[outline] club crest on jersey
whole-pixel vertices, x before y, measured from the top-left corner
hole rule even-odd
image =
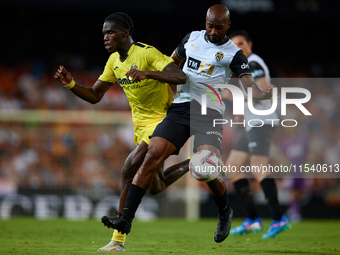
[[[132,65],[130,69],[133,69],[138,70],[138,66],[135,64],[133,65]]]
[[[218,51],[215,55],[215,60],[218,62],[222,60],[224,56],[224,54],[223,53],[219,51],[219,53]]]

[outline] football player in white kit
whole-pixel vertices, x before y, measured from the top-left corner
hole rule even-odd
[[[235,166],[238,169],[249,161],[251,167],[258,166],[258,167],[268,165],[269,159],[269,151],[271,138],[275,128],[269,119],[279,119],[276,112],[269,115],[256,115],[251,113],[246,102],[244,118],[246,124],[251,119],[252,126],[247,125],[243,134],[230,153],[225,165]],[[256,207],[253,201],[253,197],[248,180],[244,173],[240,172],[231,172],[227,174],[234,186],[235,192],[244,204],[247,212],[247,218],[241,225],[232,229],[231,234],[241,235],[262,230],[263,226],[261,218],[257,215]],[[263,239],[274,237],[279,233],[291,226],[286,217],[282,212],[279,204],[275,180],[267,174],[258,174],[254,173],[253,177],[258,181],[265,195],[266,201],[273,220],[267,233],[262,236]],[[262,58],[252,52],[253,45],[248,33],[242,30],[231,32],[230,38],[238,47],[242,49],[248,60],[251,73],[257,84],[263,89],[270,87],[270,77],[269,70]],[[263,110],[271,108],[271,100],[253,101],[254,107],[258,110]],[[230,92],[226,90],[223,96],[232,100]],[[245,96],[247,95],[242,85]]]
[[[146,156],[142,165],[137,172],[130,187],[121,217],[111,218],[108,226],[124,233],[129,233],[134,216],[143,196],[152,184],[156,169],[171,155],[177,153],[191,135],[195,135],[194,144],[194,151],[209,150],[220,157],[221,153],[222,133],[222,125],[213,128],[213,120],[222,118],[225,106],[222,101],[222,90],[213,88],[215,84],[227,83],[232,74],[236,73],[241,79],[245,86],[253,88],[253,98],[259,100],[272,98],[272,87],[261,90],[254,82],[249,71],[247,59],[239,48],[225,35],[230,26],[230,12],[224,5],[215,5],[209,8],[206,18],[206,30],[190,32],[181,42],[172,55],[172,57],[179,66],[184,61],[183,69],[188,78],[185,84],[179,85],[175,99],[169,108],[166,116],[157,126],[151,138]],[[217,243],[221,242],[228,236],[231,224],[232,210],[229,205],[224,180],[218,178],[207,183],[212,193],[219,212],[218,223],[214,238]],[[203,94],[207,95],[207,115],[201,115],[201,98]]]

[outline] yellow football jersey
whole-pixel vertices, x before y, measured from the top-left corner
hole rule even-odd
[[[134,43],[130,48],[125,58],[121,60],[118,52],[112,53],[107,62],[103,73],[99,78],[100,81],[112,83],[118,83],[124,90],[128,98],[132,113],[134,125],[138,125],[145,126],[149,123],[159,122],[166,116],[167,110],[173,100],[173,94],[170,86],[166,83],[151,79],[139,80],[134,82],[126,77],[126,72],[133,68],[143,71],[161,71],[174,61],[173,59],[163,54],[155,48],[146,44],[140,43]]]

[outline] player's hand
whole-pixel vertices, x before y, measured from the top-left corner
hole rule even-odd
[[[128,79],[133,80],[131,81],[136,82],[138,80],[143,80],[147,78],[146,74],[145,72],[134,69],[130,69],[125,75],[126,75]]]
[[[254,100],[263,100],[270,99],[272,98],[273,90],[274,85],[271,85],[269,86],[265,89],[261,90],[263,91],[258,90],[254,92],[253,97]],[[259,93],[256,93],[257,92]]]
[[[274,85],[270,85],[270,86],[263,90],[263,99],[270,99],[272,98]]]
[[[64,85],[68,85],[72,80],[72,76],[70,72],[67,71],[64,67],[65,66],[60,66],[56,73],[55,72],[54,78]]]
[[[277,99],[281,98],[280,97],[280,94],[278,90],[277,91]],[[277,86],[275,85],[271,85],[274,87],[272,88],[277,88]]]

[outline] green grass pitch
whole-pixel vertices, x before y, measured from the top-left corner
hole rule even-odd
[[[127,251],[123,254],[205,254],[221,254],[225,255],[240,254],[304,254],[308,255],[321,254],[340,254],[340,220],[304,220],[300,223],[292,225],[292,229],[287,230],[273,239],[262,240],[261,236],[264,232],[242,236],[230,236],[223,242],[217,245],[214,241],[213,236],[218,219],[209,219],[192,222],[181,219],[161,219],[149,222],[134,221],[132,232],[128,235],[126,243]],[[69,221],[64,219],[48,220],[38,220],[31,218],[13,218],[9,220],[0,220],[0,254],[56,254],[60,255],[67,254],[98,254],[97,249],[110,241],[113,230],[105,228],[98,220],[78,221]],[[232,226],[237,226],[241,221],[234,218]],[[270,221],[265,219],[265,231],[267,231]]]

